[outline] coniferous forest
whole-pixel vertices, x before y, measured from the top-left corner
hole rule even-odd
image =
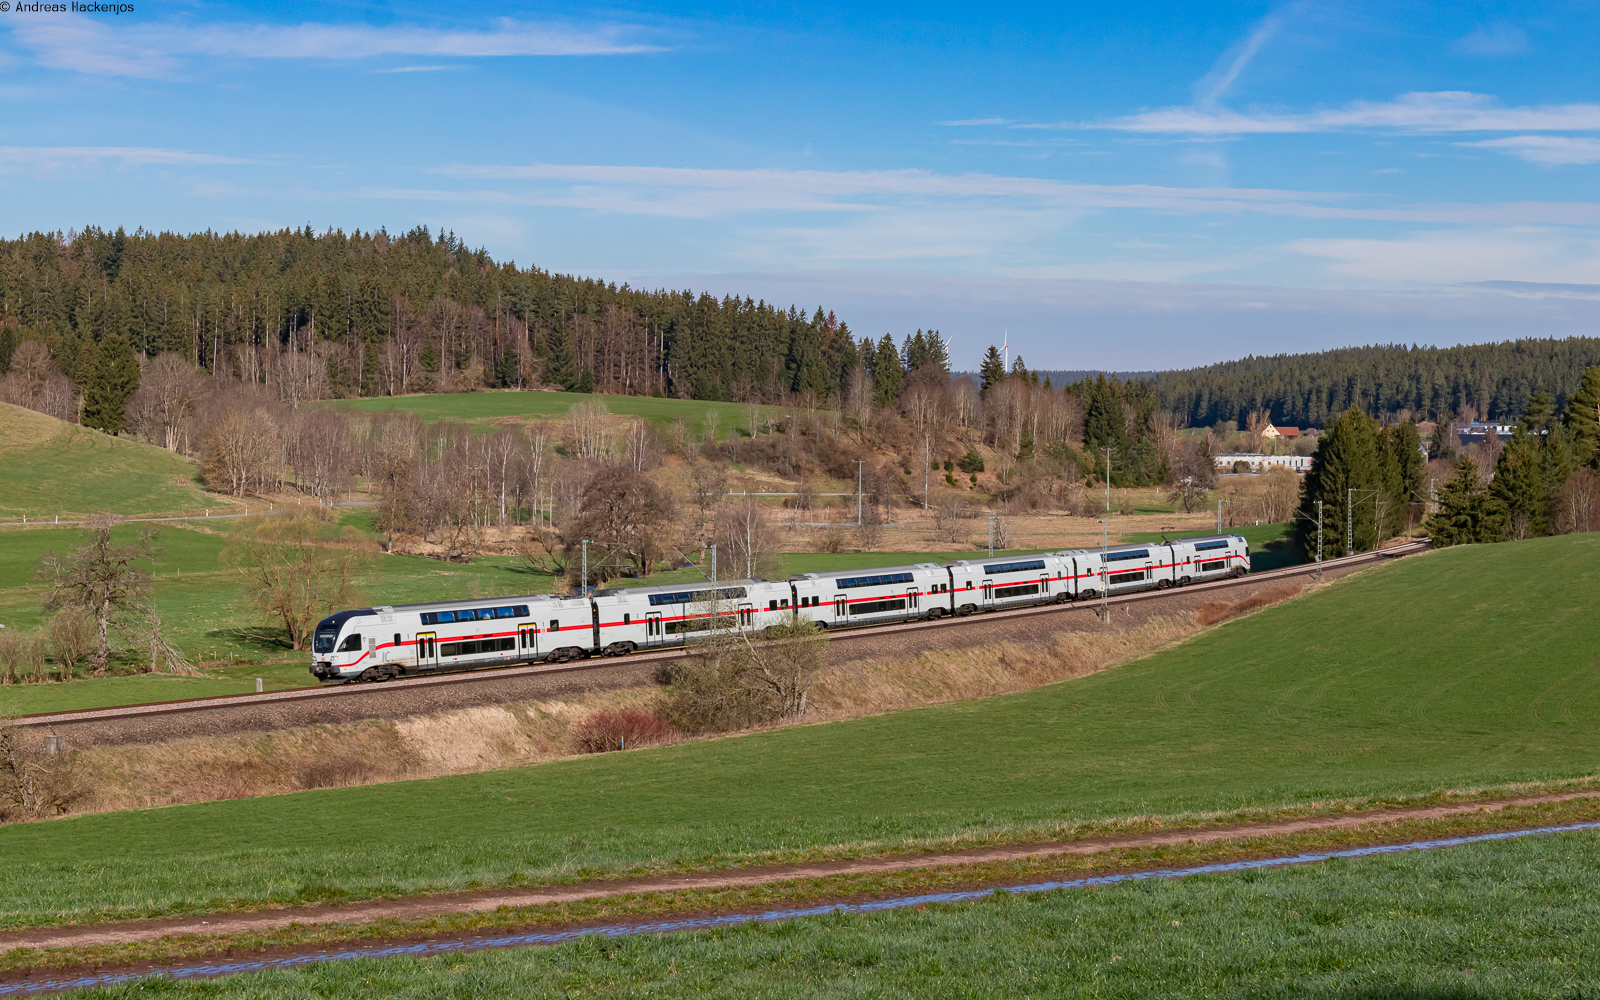
[[[207,232],[187,236],[89,229],[69,235],[35,233],[0,243],[0,364],[22,340],[40,339],[65,375],[83,386],[96,344],[115,335],[146,357],[173,351],[208,371],[220,365],[245,380],[282,376],[305,379],[312,395],[345,396],[517,386],[715,399],[775,398],[786,393],[838,394],[863,357],[847,326],[819,308],[810,315],[752,300],[673,291],[646,291],[494,261],[484,250],[470,250],[452,234],[316,233],[307,228],[248,236]]]

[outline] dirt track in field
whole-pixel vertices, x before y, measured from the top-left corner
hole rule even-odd
[[[1600,789],[1495,800],[1362,811],[1343,814],[1157,831],[1063,842],[1004,845],[928,854],[763,867],[532,888],[454,893],[338,905],[311,906],[166,919],[145,920],[0,933],[0,951],[22,948],[50,948],[120,944],[172,937],[269,931],[297,924],[361,924],[384,919],[414,919],[446,914],[471,913],[616,896],[694,890],[715,890],[851,874],[872,874],[1070,855],[1090,855],[1113,850],[1237,840],[1310,831],[1348,829],[1406,820],[1431,819],[1547,803],[1600,798]]]

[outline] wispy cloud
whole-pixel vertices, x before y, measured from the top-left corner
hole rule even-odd
[[[1259,21],[1247,36],[1223,55],[1209,73],[1196,82],[1194,89],[1196,105],[1203,108],[1213,107],[1231,88],[1267,42],[1295,15],[1305,8],[1305,4],[1298,0],[1275,11]]]
[[[1518,27],[1502,22],[1496,22],[1490,25],[1479,27],[1454,43],[1451,50],[1459,54],[1483,56],[1502,56],[1523,54],[1529,49],[1527,35]]]
[[[460,65],[417,65],[377,69],[371,72],[379,74],[391,74],[448,71],[462,69]]]
[[[72,167],[115,165],[122,167],[159,165],[178,166],[202,166],[246,164],[253,160],[178,150],[138,147],[26,147],[0,146],[0,170],[57,170]]]
[[[1503,107],[1490,95],[1456,91],[1406,93],[1389,102],[1354,102],[1340,108],[1301,113],[1240,112],[1187,107],[1157,109],[1098,123],[1033,124],[1013,127],[1080,129],[1105,129],[1137,133],[1195,134],[1302,133],[1373,129],[1420,133],[1439,133],[1481,131],[1583,131],[1600,129],[1600,104],[1573,104],[1526,107]]]
[[[1521,282],[1589,284],[1600,282],[1600,240],[1556,230],[1521,227],[1513,229],[1423,232],[1396,239],[1304,239],[1288,243],[1284,249],[1326,260],[1335,273],[1348,278],[1385,282],[1405,281],[1442,284],[1516,281]]]
[[[644,41],[645,29],[635,25],[576,27],[501,19],[486,31],[309,23],[287,26],[252,24],[195,25],[172,23],[115,27],[89,18],[25,18],[12,21],[12,33],[43,65],[101,75],[156,77],[174,74],[182,57],[197,56],[240,58],[349,60],[395,55],[475,58],[521,56],[584,56],[632,54],[659,51],[661,46]]]
[[[1456,224],[1600,224],[1600,205],[1585,203],[1504,203],[1481,205],[1360,206],[1346,193],[1252,188],[1077,184],[1039,178],[984,174],[947,175],[918,170],[840,172],[764,169],[712,169],[639,166],[531,164],[527,165],[455,165],[433,168],[430,172],[455,179],[503,182],[485,190],[370,190],[359,193],[365,197],[556,206],[611,213],[687,218],[714,218],[740,214],[793,212],[867,215],[977,206],[996,211],[1060,211],[1137,210],[1172,213],[1254,214],[1290,217]]]
[[[1493,149],[1519,158],[1528,162],[1543,165],[1576,165],[1600,163],[1600,139],[1584,137],[1523,135],[1463,144],[1460,145]]]

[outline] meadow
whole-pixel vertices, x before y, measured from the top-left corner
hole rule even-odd
[[[373,413],[411,413],[428,422],[449,419],[485,424],[508,418],[560,419],[578,402],[600,401],[611,414],[640,417],[657,426],[666,427],[681,417],[696,436],[704,433],[707,413],[716,413],[718,438],[726,437],[737,428],[747,428],[751,404],[641,396],[609,395],[536,391],[493,391],[485,392],[379,397],[342,401],[332,405],[354,412]],[[794,411],[790,408],[758,404],[756,411],[762,421]]]
[[[0,872],[8,926],[289,902],[378,896],[893,851],[928,845],[1058,837],[1082,826],[1130,817],[1191,817],[1328,802],[1385,800],[1451,790],[1594,775],[1600,746],[1600,679],[1592,665],[1600,628],[1591,611],[1600,588],[1600,537],[1581,535],[1445,550],[1341,579],[1298,600],[1223,624],[1181,645],[1103,673],[1014,695],[495,772],[0,827],[0,854],[19,860]]]
[[[59,516],[75,517],[107,510],[132,515],[200,511],[206,508],[233,508],[230,501],[202,491],[194,462],[160,448],[124,438],[114,437],[9,404],[0,403],[0,521],[43,520]]]
[[[1271,998],[1528,998],[1593,996],[1600,984],[1600,836],[1572,833],[1414,854],[1331,861],[1302,867],[1026,895],[865,915],[834,915],[720,930],[611,939],[591,938],[548,947],[503,949],[428,959],[360,959],[204,982],[148,980],[80,995],[231,998],[529,996],[764,998],[847,997],[1103,997],[1140,998],[1243,996]]]

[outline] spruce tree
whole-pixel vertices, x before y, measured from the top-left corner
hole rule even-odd
[[[1580,387],[1567,401],[1565,423],[1573,438],[1573,460],[1579,466],[1592,464],[1600,447],[1600,367],[1592,366],[1585,369]]]
[[[138,386],[141,374],[137,358],[131,346],[117,333],[104,338],[95,349],[89,365],[83,404],[83,424],[117,435],[123,429],[126,403]]]
[[[592,367],[585,365],[582,370],[576,383],[572,388],[575,392],[587,394],[593,393],[596,387],[596,379]]]
[[[879,406],[892,406],[898,402],[905,374],[898,351],[890,334],[886,333],[877,345],[872,370],[876,400]]]
[[[1507,529],[1511,538],[1523,538],[1544,534],[1545,494],[1543,476],[1543,463],[1539,445],[1525,423],[1520,422],[1496,463],[1494,478],[1489,488],[1490,495],[1500,503],[1507,517]]]
[[[551,331],[546,341],[546,362],[544,366],[544,381],[549,384],[556,384],[567,390],[574,390],[579,381],[579,372],[569,339],[559,326]]]
[[[1462,456],[1456,463],[1456,475],[1438,491],[1438,509],[1425,523],[1432,547],[1438,548],[1456,545],[1499,541],[1503,534],[1506,520],[1503,506],[1483,487],[1476,462],[1468,456]]]
[[[1092,462],[1092,472],[1099,477],[1104,475],[1104,457],[1098,449],[1109,447],[1117,449],[1112,457],[1113,479],[1118,479],[1118,472],[1128,460],[1126,426],[1121,397],[1115,384],[1100,374],[1095,381],[1084,383],[1088,391],[1084,400],[1085,410],[1084,438],[1086,451]]]
[[[1376,510],[1372,495],[1362,493],[1372,490],[1385,491],[1376,422],[1362,411],[1352,408],[1343,413],[1320,438],[1309,470],[1302,484],[1302,514],[1314,516],[1316,500],[1323,503],[1324,557],[1335,557],[1373,548],[1378,542],[1378,532],[1374,517]],[[1296,526],[1308,555],[1314,555],[1316,546],[1315,531],[1306,529],[1306,522],[1299,521]],[[1347,507],[1351,499],[1351,490],[1357,490],[1351,515],[1354,538],[1346,537]]]
[[[991,344],[988,348],[979,369],[980,379],[980,391],[985,393],[993,386],[1004,380],[1006,376],[1004,361],[998,348]]]

